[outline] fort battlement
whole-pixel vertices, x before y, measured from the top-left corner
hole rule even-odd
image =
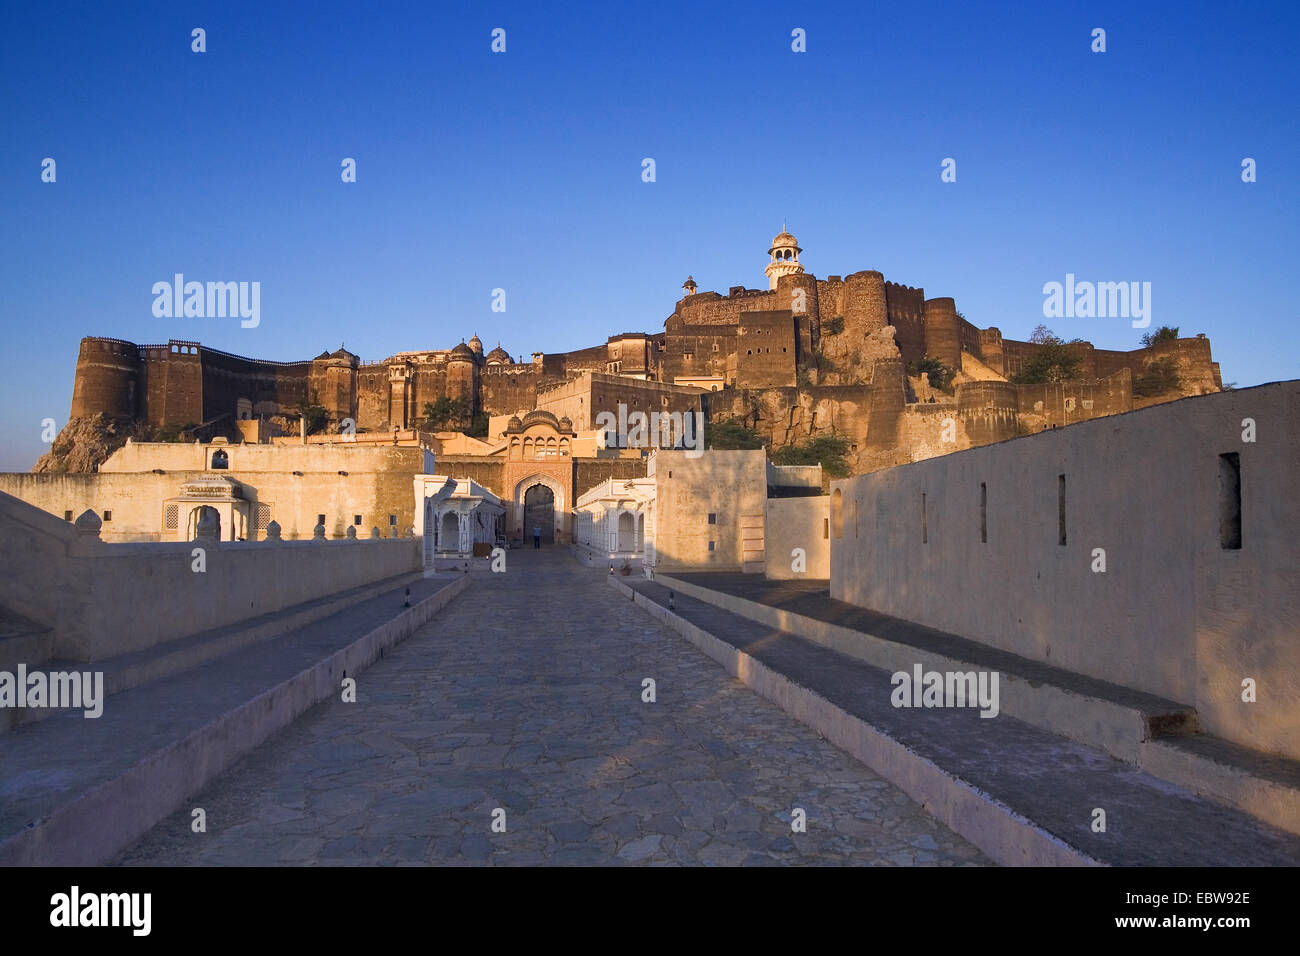
[[[264,366],[276,368],[305,368],[310,366],[313,360],[280,361],[247,357],[208,347],[201,347],[203,355],[219,356],[232,359],[252,365]]]
[[[979,441],[1009,437],[1024,427],[1043,427],[1134,407],[1132,383],[1161,359],[1171,359],[1181,381],[1180,394],[1200,394],[1221,388],[1220,374],[1205,337],[1182,339],[1124,353],[1080,344],[1080,382],[1045,388],[1009,385],[1042,346],[1004,338],[997,327],[981,328],[963,318],[953,297],[928,297],[924,288],[891,281],[874,268],[820,278],[803,268],[796,239],[783,231],[771,244],[767,289],[733,285],[726,294],[698,290],[692,278],[659,332],[624,331],[604,337],[600,344],[567,352],[531,352],[532,362],[516,362],[499,345],[486,354],[477,336],[450,348],[411,350],[366,363],[342,349],[294,362],[252,358],[175,339],[154,346],[94,335],[81,341],[72,406],[73,419],[104,412],[164,427],[293,414],[305,402],[323,406],[330,429],[351,418],[359,430],[389,432],[418,425],[428,407],[447,397],[464,403],[472,414],[506,415],[544,403],[570,402],[567,386],[587,375],[587,387],[615,399],[619,390],[662,407],[678,407],[678,387],[727,392],[752,391],[871,388],[870,398],[808,399],[845,409],[845,431],[870,429],[869,444],[878,461],[892,461],[897,442],[910,440],[897,424],[909,397],[917,398],[904,370],[929,357],[956,371],[957,398],[926,391],[925,404],[957,403]],[[786,424],[784,434],[797,435],[798,425]]]

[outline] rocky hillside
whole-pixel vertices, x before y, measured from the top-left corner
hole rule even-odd
[[[129,437],[136,437],[131,419],[99,413],[91,417],[75,418],[69,421],[52,443],[51,449],[38,460],[31,471],[38,473],[87,473],[96,471],[99,465],[124,444]]]

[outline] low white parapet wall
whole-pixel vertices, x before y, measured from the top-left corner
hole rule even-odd
[[[179,543],[109,544],[98,540],[97,520],[67,523],[8,495],[0,494],[0,603],[54,631],[54,657],[85,661],[100,661],[215,628],[221,627],[421,569],[419,537],[334,540],[223,542],[201,539]]]
[[[831,483],[831,597],[962,636],[1011,653],[1195,707],[1202,730],[1254,750],[1300,760],[1300,590],[1296,583],[1296,543],[1300,536],[1300,382],[1290,381],[1178,400]]]
[[[769,579],[825,579],[830,577],[829,495],[768,499],[766,503],[766,525],[765,532],[766,558],[765,573]]]

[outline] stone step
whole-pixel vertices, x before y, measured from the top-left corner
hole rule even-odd
[[[104,673],[104,696],[108,697],[141,685],[173,675],[246,647],[307,625],[355,604],[412,584],[423,578],[423,572],[415,572],[362,586],[226,626],[195,634],[140,651],[93,663],[56,659],[47,660],[39,669],[47,672],[68,671]],[[0,731],[56,716],[68,708],[44,708],[0,709]],[[31,659],[24,659],[29,671],[36,668]]]
[[[411,583],[412,607],[403,607],[405,585],[347,607],[305,625],[181,671],[125,690],[109,699],[100,718],[88,720],[78,713],[65,713],[0,735],[0,865],[98,866],[108,863],[165,817],[183,808],[208,782],[315,704],[339,696],[344,675],[352,677],[432,618],[439,609],[470,585],[471,575],[443,575]]]
[[[1033,725],[1070,738],[1135,764],[1140,761],[1144,742],[1157,737],[1196,731],[1196,712],[1190,706],[1041,663],[964,638],[831,599],[826,580],[772,581],[738,573],[655,574],[654,581],[743,617],[788,632],[891,673],[912,672],[914,665],[942,672],[998,671],[1001,712]]]
[[[1168,780],[1245,811],[1274,826],[1300,834],[1300,762],[1263,754],[1197,732],[1196,713],[1191,707],[1027,659],[956,636],[831,599],[824,580],[774,582],[731,574],[704,573],[655,577],[659,582],[748,618],[775,626],[894,673],[920,662],[927,671],[999,670],[1001,708],[1013,717],[1100,749]]]
[[[1260,819],[1293,833],[1300,834],[1300,762],[1279,756],[1263,754],[1210,735],[1196,734],[1155,739],[1144,744],[1141,765],[1144,770],[1225,804],[1239,808]]]
[[[1143,771],[1109,753],[1043,729],[1003,712],[993,719],[982,718],[976,708],[900,708],[891,704],[893,671],[688,595],[677,581],[666,583],[616,577],[606,581],[723,665],[731,674],[896,784],[944,823],[1000,863],[1016,865],[1141,865],[1147,866],[1300,865],[1300,837]],[[1094,831],[1098,809],[1105,812],[1105,830]]]

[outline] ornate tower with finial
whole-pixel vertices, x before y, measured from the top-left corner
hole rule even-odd
[[[772,241],[769,251],[770,261],[764,272],[769,279],[769,289],[776,290],[779,276],[804,273],[804,269],[799,260],[800,248],[795,237],[786,230],[783,222],[783,229]]]
[[[691,296],[696,294],[697,289],[697,285],[692,276],[688,275],[688,276],[682,287],[684,290],[686,296]]]

